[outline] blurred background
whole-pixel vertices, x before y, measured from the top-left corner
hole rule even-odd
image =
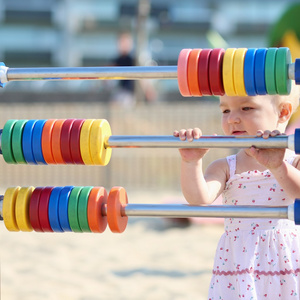
[[[0,58],[9,68],[32,67],[60,67],[146,65],[176,65],[179,52],[184,48],[253,47],[288,46],[294,58],[300,57],[300,5],[299,1],[265,0],[138,0],[0,0]],[[223,231],[222,219],[199,219],[190,223],[168,222],[164,219],[146,218],[130,218],[127,230],[120,235],[113,235],[108,228],[102,235],[92,234],[10,233],[0,221],[1,255],[1,294],[4,300],[40,300],[151,299],[159,300],[206,299],[217,242]],[[0,129],[10,119],[90,118],[107,119],[111,126],[113,135],[172,135],[174,129],[200,127],[205,134],[221,134],[218,97],[184,98],[180,95],[176,80],[104,81],[75,81],[55,81],[9,82],[0,92]],[[0,158],[0,194],[9,186],[86,185],[103,186],[109,191],[112,186],[122,186],[126,188],[130,203],[149,203],[184,202],[180,188],[180,157],[177,149],[113,149],[112,157],[108,166],[90,166],[58,165],[54,166],[8,165]],[[236,150],[214,149],[205,158],[204,167],[213,160],[231,154]]]
[[[280,25],[280,30],[273,29],[285,12],[297,1],[234,1],[164,0],[120,0],[116,1],[94,0],[81,1],[77,0],[0,0],[0,33],[1,39],[0,58],[9,68],[28,67],[71,67],[94,66],[135,65],[176,65],[179,52],[184,48],[247,47],[266,47],[280,43],[286,31],[284,26]],[[193,98],[183,98],[179,92],[176,80],[143,80],[134,82],[102,81],[58,81],[10,82],[0,92],[0,123],[1,129],[7,119],[54,118],[104,118],[109,120],[114,135],[155,135],[162,134],[171,135],[174,129],[198,126],[203,129],[204,134],[220,133],[218,99],[213,97]],[[114,149],[110,164],[105,167],[67,166],[16,166],[8,165],[1,160],[0,183],[4,188],[11,185],[62,185],[66,184],[85,185],[102,185],[108,188],[115,185],[121,185],[130,190],[165,190],[180,191],[179,180],[180,159],[177,149]],[[226,155],[231,152],[225,149],[211,151],[207,157],[206,163],[220,156]],[[293,32],[299,31],[299,24],[292,23],[289,27]],[[285,40],[296,42],[289,38]]]

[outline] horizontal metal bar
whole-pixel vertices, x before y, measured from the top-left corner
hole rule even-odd
[[[123,216],[148,217],[184,218],[195,217],[207,217],[230,218],[263,218],[286,219],[288,218],[288,207],[248,206],[244,206],[242,205],[238,206],[222,205],[198,206],[174,204],[127,204],[122,211]]]
[[[57,67],[41,68],[9,68],[7,72],[7,80],[12,81],[53,80],[124,80],[131,79],[129,80],[150,79],[177,79],[177,66],[152,66],[150,67],[135,66],[131,67],[75,67],[61,68]]]
[[[202,136],[201,138],[193,140],[193,142],[181,141],[178,137],[170,136],[129,136],[110,136],[106,142],[104,147],[117,148],[248,148],[252,146],[259,148],[289,148],[293,146],[293,143],[289,143],[289,139],[293,139],[293,136],[277,136],[266,139],[253,136]]]
[[[123,216],[134,217],[154,217],[177,218],[202,217],[233,218],[263,218],[286,219],[288,218],[288,210],[291,207],[285,206],[278,207],[258,206],[238,206],[222,205],[198,206],[175,204],[127,204],[123,209],[121,213]],[[3,197],[1,194],[0,199],[0,217],[3,217]],[[104,215],[107,215],[107,207],[106,205],[102,211]]]

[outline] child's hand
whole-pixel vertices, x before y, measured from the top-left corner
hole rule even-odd
[[[203,158],[206,153],[207,153],[209,149],[189,148],[191,149],[179,149],[179,151],[183,160],[187,162],[196,162]],[[199,139],[202,135],[201,129],[197,128],[193,128],[195,129],[182,129],[179,131],[175,130],[173,134],[173,136],[178,137],[183,141],[187,140],[187,141],[191,142],[195,139]]]
[[[279,149],[276,148],[272,149],[258,149],[254,147],[251,147],[248,153],[258,161],[261,165],[265,166],[269,170],[277,168],[281,165],[284,159],[285,152],[285,148]],[[270,131],[268,130],[264,131],[259,130],[256,135],[258,137],[262,137],[266,139],[270,137],[274,137],[279,135],[283,135],[277,130]]]

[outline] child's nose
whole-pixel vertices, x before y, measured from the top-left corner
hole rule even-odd
[[[230,112],[229,116],[228,117],[228,123],[240,123],[240,118],[239,114],[234,112]]]

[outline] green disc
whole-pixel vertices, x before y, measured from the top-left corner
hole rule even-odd
[[[83,232],[91,232],[88,222],[88,215],[87,210],[89,194],[93,187],[91,186],[86,186],[88,187],[83,187],[80,193],[78,201],[78,219],[80,227]]]
[[[71,192],[69,197],[68,208],[68,212],[69,224],[73,232],[82,232],[81,228],[79,224],[78,215],[78,202],[80,193],[83,187],[74,187]]]
[[[291,89],[291,81],[288,77],[288,66],[292,61],[291,54],[289,48],[283,47],[282,48],[278,48],[276,55],[275,71],[275,75],[276,83],[277,93],[281,95],[287,95],[290,93]]]
[[[26,162],[23,155],[22,144],[22,136],[24,127],[27,121],[28,120],[18,120],[15,124],[13,128],[12,137],[12,149],[13,155],[15,159],[16,163],[25,164],[26,164]]]
[[[275,66],[276,58],[277,48],[269,48],[267,51],[265,61],[265,79],[267,94],[272,95],[278,94],[277,93],[276,85],[275,72]]]
[[[1,144],[3,157],[6,162],[9,163],[16,163],[13,153],[12,148],[12,135],[13,129],[17,121],[18,120],[11,119],[6,122],[3,128],[1,139]]]

